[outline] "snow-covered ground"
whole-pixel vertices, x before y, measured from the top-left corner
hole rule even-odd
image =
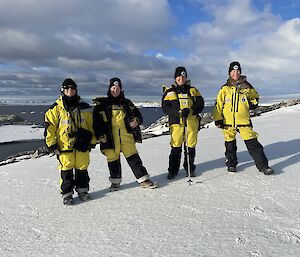
[[[44,128],[36,127],[38,126],[24,125],[6,125],[4,126],[0,126],[0,143],[17,141],[24,140],[39,139],[43,139]]]
[[[237,174],[228,173],[224,166],[224,145],[221,131],[211,125],[209,129],[200,130],[196,161],[198,175],[189,186],[183,169],[173,182],[166,179],[169,150],[169,135],[148,139],[138,146],[141,157],[153,179],[159,183],[160,187],[152,190],[140,188],[123,158],[123,183],[120,191],[110,193],[106,160],[99,152],[98,148],[91,152],[90,180],[90,190],[93,200],[82,204],[77,198],[75,206],[67,207],[63,206],[59,193],[59,177],[56,158],[50,156],[25,161],[0,167],[0,186],[1,190],[0,213],[0,257],[28,256],[60,256],[64,257],[85,256],[194,256],[243,257],[247,256],[290,257],[300,256],[300,130],[300,105],[273,111],[253,119],[254,128],[260,135],[259,140],[265,147],[265,151],[276,174],[272,176],[265,176],[257,171],[242,141],[238,137],[239,163]]]

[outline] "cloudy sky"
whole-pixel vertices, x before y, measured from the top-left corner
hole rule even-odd
[[[116,76],[121,78],[126,94],[130,96],[161,96],[161,85],[172,83],[175,66],[185,66],[193,85],[199,88],[204,97],[214,97],[227,78],[228,64],[236,59],[242,64],[242,71],[262,95],[267,95],[300,93],[299,81],[300,49],[300,4],[298,0],[212,0],[208,1],[200,0],[55,0],[48,1],[31,0],[0,0],[0,97],[19,95],[26,97],[44,95],[57,96],[62,81],[67,77],[72,77],[78,83],[80,95],[93,96],[105,94],[109,79]]]

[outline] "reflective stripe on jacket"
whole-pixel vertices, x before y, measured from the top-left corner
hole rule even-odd
[[[223,85],[219,92],[217,96],[215,107],[213,113],[213,117],[214,121],[223,121],[224,126],[230,126],[234,127],[243,126],[252,126],[250,116],[249,110],[254,108],[258,106],[259,95],[252,85],[242,78],[243,83],[236,85],[233,84],[229,78],[227,84]]]
[[[185,93],[177,92],[178,85],[174,84],[169,87],[164,87],[164,93],[162,99],[162,106],[163,112],[169,116],[169,125],[176,124],[182,124],[182,119],[180,116],[180,110],[186,108],[190,109],[188,119],[193,116],[198,116],[202,111],[204,107],[204,100],[199,91],[194,87],[190,86],[190,81],[187,81],[186,85],[183,85],[187,88]]]

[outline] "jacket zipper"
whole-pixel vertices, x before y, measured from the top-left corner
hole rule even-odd
[[[236,123],[235,116],[236,112],[238,112],[238,108],[239,98],[236,88],[235,87],[235,91],[232,95],[232,103],[233,119],[233,127],[237,126],[236,125]]]
[[[122,147],[121,142],[122,144],[121,139],[121,130],[119,128],[119,133],[120,147],[120,148],[122,152],[122,148],[121,145]]]

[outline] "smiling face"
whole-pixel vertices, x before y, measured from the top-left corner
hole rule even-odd
[[[65,86],[63,91],[64,95],[68,96],[69,97],[74,97],[72,96],[76,95],[76,87],[75,87],[72,85],[69,85]]]
[[[110,89],[110,92],[113,97],[118,97],[120,95],[121,89],[119,85],[114,84]]]
[[[186,76],[179,75],[181,76],[177,76],[175,79],[175,80],[177,84],[177,85],[181,86],[185,84],[187,79]]]
[[[235,81],[239,80],[239,79],[241,75],[240,71],[238,70],[234,70],[230,71],[230,74],[229,74],[232,80],[233,79]]]

